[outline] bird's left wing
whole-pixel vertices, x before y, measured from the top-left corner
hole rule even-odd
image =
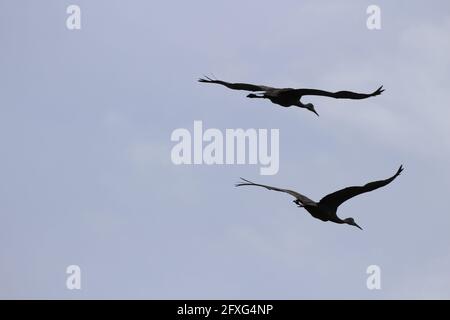
[[[350,91],[343,91],[331,92],[322,90],[314,89],[292,89],[292,93],[300,97],[307,95],[322,96],[330,97],[338,99],[364,99],[375,96],[380,95],[384,90],[382,86],[375,91],[369,94],[352,92]]]
[[[317,206],[316,202],[301,194],[295,191],[287,189],[283,189],[266,185],[261,184],[257,184],[243,178],[240,179],[244,181],[244,182],[237,183],[235,187],[242,186],[257,186],[265,188],[269,190],[270,190],[287,193],[293,196],[298,200],[304,205],[313,206]]]
[[[385,186],[393,181],[403,171],[403,167],[401,165],[396,174],[389,178],[388,179],[371,182],[363,186],[356,186],[348,187],[330,194],[321,199],[319,203],[325,205],[330,208],[336,209],[344,202],[351,198],[363,193],[369,192]]]
[[[205,78],[201,78],[197,81],[204,83],[208,83],[219,84],[231,89],[236,90],[254,91],[252,92],[260,91],[264,91],[273,90],[274,88],[268,86],[258,85],[243,83],[231,83],[219,80],[215,80],[205,76]]]

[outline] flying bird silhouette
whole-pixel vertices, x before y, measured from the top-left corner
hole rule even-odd
[[[234,90],[242,90],[256,92],[260,92],[257,94],[252,93],[247,95],[248,98],[259,98],[268,99],[273,103],[286,107],[295,106],[309,110],[319,116],[312,103],[303,104],[300,100],[302,97],[308,95],[329,97],[339,99],[364,99],[375,96],[380,95],[384,90],[382,86],[372,93],[368,94],[358,93],[347,91],[330,92],[322,90],[312,89],[275,88],[267,86],[242,83],[230,83],[219,80],[215,80],[205,76],[205,78],[201,78],[197,81],[204,83],[208,83],[219,84]]]
[[[403,166],[400,166],[397,172],[391,177],[387,179],[371,182],[363,186],[354,186],[348,187],[330,194],[324,197],[318,202],[316,202],[301,194],[295,191],[287,189],[283,189],[266,185],[255,183],[245,179],[241,178],[244,182],[237,183],[235,187],[242,186],[256,186],[265,188],[271,190],[287,193],[296,198],[293,202],[297,204],[298,207],[303,208],[315,218],[325,221],[329,221],[340,224],[348,224],[357,227],[362,230],[362,228],[357,224],[353,218],[340,219],[337,215],[337,210],[340,205],[351,198],[364,193],[372,191],[385,186],[392,182],[403,170]]]

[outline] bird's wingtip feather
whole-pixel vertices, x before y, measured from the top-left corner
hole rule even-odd
[[[253,182],[246,179],[242,177],[239,178],[246,183],[251,184],[255,184]]]

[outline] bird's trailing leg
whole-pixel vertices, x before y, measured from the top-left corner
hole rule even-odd
[[[300,208],[304,208],[304,205],[301,204],[297,198],[296,200],[292,201]]]
[[[251,93],[252,94],[248,94],[247,97],[250,98],[265,98],[265,96],[263,95],[258,95]]]

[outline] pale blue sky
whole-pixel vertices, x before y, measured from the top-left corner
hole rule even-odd
[[[162,1],[0,1],[0,298],[289,298],[450,298],[450,213],[446,205],[450,184],[449,100],[450,8],[449,1],[339,1]],[[280,128],[280,171],[276,176],[259,176],[259,166],[174,166],[170,160],[170,135],[175,128],[192,128],[194,120],[202,120],[205,128]],[[197,77],[212,73],[224,80],[272,85],[340,90],[371,91],[383,84],[387,90],[380,97],[362,101],[340,101],[315,97],[306,100],[315,103],[321,117],[300,109],[283,109],[264,101],[247,100],[244,93],[196,83]],[[353,217],[364,229],[321,222],[295,206],[289,196],[260,189],[236,189],[233,185],[240,176],[263,183],[293,188],[315,200],[339,188],[390,176],[403,162],[405,173],[390,186],[348,201],[337,213],[342,217]],[[72,263],[82,267],[82,291],[70,291],[65,288],[65,268]],[[78,4],[82,11],[82,31],[68,31],[65,26],[67,5]],[[377,3],[382,9],[382,31],[369,31],[366,27],[366,7]],[[375,263],[382,269],[382,291],[369,291],[366,287],[366,268]]]

